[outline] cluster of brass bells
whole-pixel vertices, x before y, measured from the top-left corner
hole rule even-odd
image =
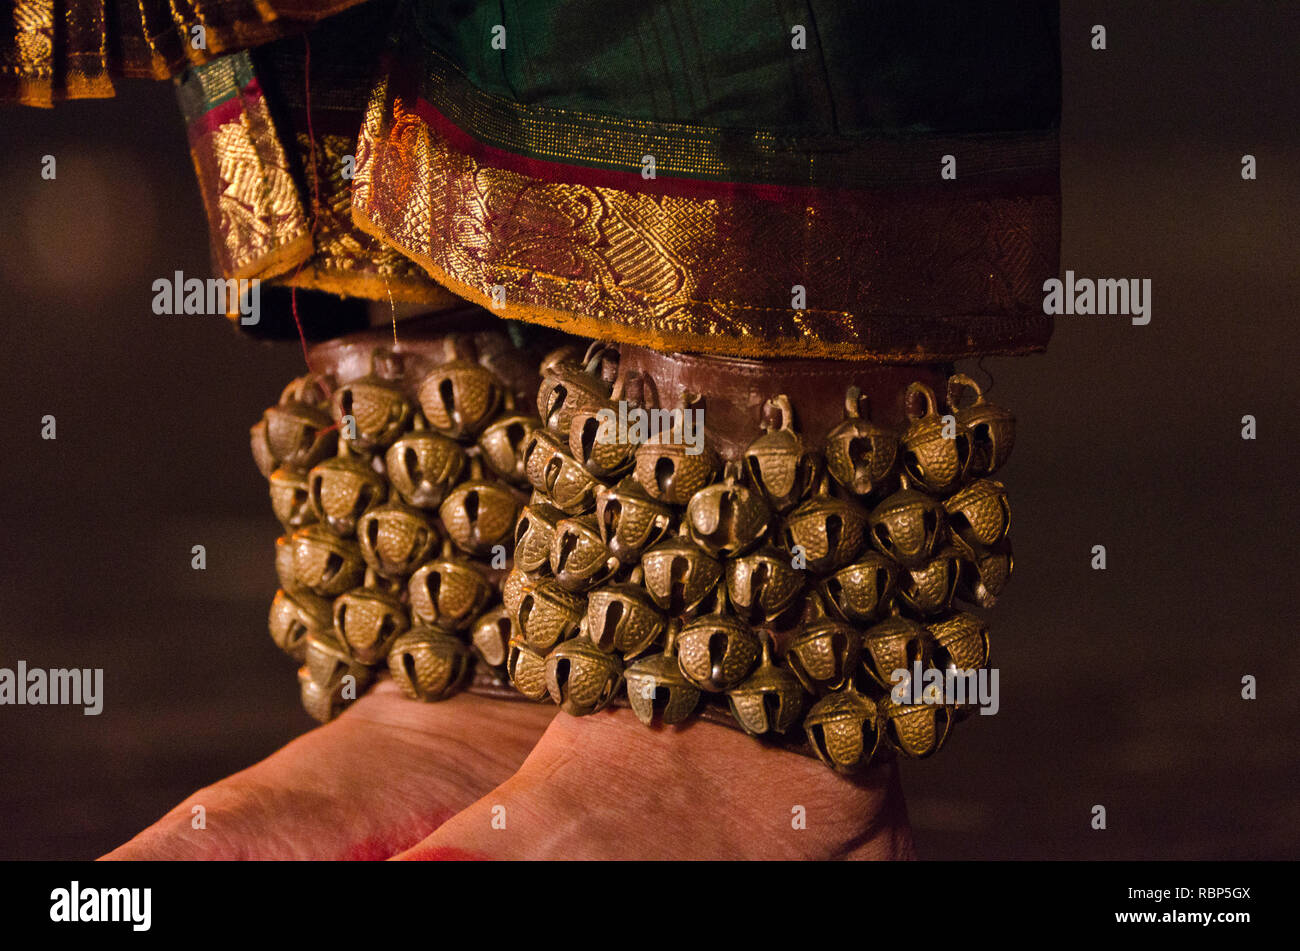
[[[476,662],[502,671],[514,623],[497,602],[497,579],[507,567],[515,521],[526,496],[522,449],[539,420],[514,410],[511,387],[483,365],[456,353],[457,341],[448,338],[448,359],[418,379],[410,379],[400,354],[377,349],[368,375],[347,383],[309,374],[292,382],[251,431],[253,457],[269,481],[272,509],[286,531],[276,544],[276,569],[280,584],[268,621],[274,642],[298,662],[302,701],[311,715],[324,723],[361,694],[377,668],[386,666],[408,697],[427,701],[444,698],[466,683]]]
[[[948,380],[944,413],[933,390],[916,382],[905,392],[906,427],[900,431],[872,423],[856,388],[847,391],[845,418],[816,450],[796,431],[792,402],[782,395],[765,405],[761,432],[736,459],[725,461],[707,443],[696,453],[678,431],[659,432],[638,445],[601,437],[602,411],[616,413],[620,391],[610,385],[597,349],[586,363],[558,361],[545,366],[537,403],[540,425],[522,446],[522,473],[534,492],[514,525],[514,564],[502,587],[502,617],[512,632],[506,647],[506,671],[520,693],[580,716],[598,711],[622,695],[642,722],[680,723],[707,705],[724,707],[749,734],[785,734],[801,726],[815,754],[836,770],[860,769],[885,745],[910,758],[927,756],[941,748],[955,720],[969,712],[950,701],[898,703],[891,695],[893,671],[924,668],[976,670],[988,662],[988,627],[958,603],[989,608],[1006,585],[1012,565],[1006,492],[992,477],[1012,450],[1015,420],[962,374]]]

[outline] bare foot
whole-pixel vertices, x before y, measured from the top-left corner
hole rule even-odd
[[[127,860],[178,859],[383,859],[413,845],[515,773],[554,715],[554,708],[463,694],[443,702],[427,704],[406,700],[392,681],[384,680],[334,721],[305,734],[261,762],[192,795],[150,827],[103,858]]]
[[[879,763],[857,778],[838,775],[814,759],[761,745],[749,736],[703,720],[682,728],[645,728],[628,709],[617,709],[579,719],[560,712],[517,773],[398,858],[407,859],[914,859],[911,831],[894,762]]]

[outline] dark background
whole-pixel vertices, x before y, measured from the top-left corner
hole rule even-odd
[[[1296,635],[1297,300],[1300,205],[1300,8],[1277,3],[1069,4],[1063,12],[1063,265],[1081,276],[1153,279],[1153,322],[1137,328],[1121,317],[1062,317],[1047,355],[985,362],[997,380],[993,396],[1020,417],[1016,454],[1004,472],[1015,512],[1016,581],[993,614],[993,663],[1001,669],[1001,713],[963,726],[940,757],[905,767],[904,781],[922,856],[936,858],[1296,858],[1298,854]],[[311,724],[298,707],[294,671],[264,633],[276,525],[247,449],[247,428],[303,364],[297,345],[250,344],[217,318],[153,315],[151,282],[176,270],[207,277],[206,226],[171,86],[128,82],[117,99],[0,111],[0,396],[5,438],[0,475],[0,666],[105,667],[105,712],[94,718],[68,707],[0,707],[0,858],[88,858],[115,846],[195,789],[266,755]],[[1091,24],[1107,26],[1108,50],[1089,49]],[[1092,545],[1107,546],[1108,571],[1089,569]],[[1257,156],[1258,181],[1240,179],[1242,154]],[[57,181],[39,178],[41,155],[57,156]],[[39,439],[42,415],[57,416],[57,441]],[[191,545],[207,546],[207,571],[190,569]],[[1242,675],[1258,678],[1259,700],[1240,699]],[[1241,416],[1258,418],[1259,439],[1241,440]],[[1108,829],[1090,829],[1092,805],[1107,807]]]

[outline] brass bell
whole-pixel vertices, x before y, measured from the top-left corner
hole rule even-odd
[[[944,503],[948,524],[952,532],[958,536],[970,546],[993,546],[1002,540],[1008,532],[1010,524],[1010,511],[1005,487],[999,482],[989,479],[977,479],[959,490]]]
[[[388,449],[385,455],[386,472],[393,487],[407,504],[431,510],[439,506],[446,495],[460,480],[467,464],[466,452],[457,442],[428,428],[422,414],[416,413],[413,419],[413,428],[395,441]]]
[[[826,616],[821,599],[815,595],[810,598],[813,615],[799,629],[787,647],[786,662],[793,674],[809,693],[822,694],[838,691],[852,683],[859,663],[861,648],[861,636],[856,629],[839,620]]]
[[[545,671],[547,690],[552,700],[565,712],[574,716],[586,716],[602,709],[615,697],[622,680],[622,663],[615,655],[600,650],[585,637],[577,637],[560,643],[546,658]]]
[[[947,534],[944,509],[937,500],[907,487],[905,479],[904,487],[881,502],[869,515],[871,541],[878,551],[906,567],[920,567],[930,560],[941,546]]]
[[[783,394],[764,403],[762,425],[766,433],[753,441],[744,452],[745,467],[751,483],[763,493],[771,507],[778,513],[787,512],[801,502],[817,483],[820,465],[816,455],[807,451],[794,428],[793,411],[789,398]]]
[[[531,432],[541,425],[535,417],[509,412],[491,422],[478,437],[478,445],[487,467],[500,478],[513,485],[523,487],[529,485],[524,463],[523,449]]]
[[[962,560],[955,548],[950,547],[943,550],[922,567],[902,570],[899,578],[898,592],[903,601],[915,612],[924,616],[940,615],[948,610],[955,594],[962,567]]]
[[[548,696],[546,676],[546,654],[533,649],[520,635],[515,635],[508,644],[507,663],[507,673],[511,683],[522,695],[531,700],[539,701]]]
[[[971,378],[963,374],[956,374],[947,381],[947,402],[955,415],[958,427],[968,438],[971,456],[967,471],[973,476],[988,476],[996,472],[1008,459],[1014,446],[1015,434],[1015,418],[1009,411],[985,400],[982,390]],[[975,394],[975,401],[965,406],[958,406],[961,389],[972,390]]]
[[[530,573],[550,571],[549,563],[551,547],[557,524],[566,517],[558,508],[541,501],[533,501],[523,507],[515,527],[514,567]]]
[[[378,573],[390,578],[408,575],[427,559],[439,541],[435,528],[420,511],[399,502],[386,504],[371,509],[362,515],[357,525],[357,536],[363,557],[369,567]]]
[[[857,386],[850,386],[846,392],[845,420],[833,429],[826,437],[825,457],[827,469],[839,484],[856,495],[865,495],[875,490],[881,485],[893,468],[898,451],[898,435],[891,430],[877,425],[861,414],[862,392]]]
[[[544,368],[537,398],[537,407],[540,418],[547,427],[567,439],[570,433],[573,416],[577,413],[589,410],[593,413],[600,408],[608,406],[612,388],[598,373],[607,354],[606,350],[597,344],[590,349],[584,366],[574,362],[558,362]]]
[[[882,736],[893,748],[906,757],[918,759],[927,757],[937,752],[950,734],[954,712],[951,706],[944,703],[931,703],[903,704],[897,702],[887,693],[877,701],[878,719]]]
[[[276,540],[274,565],[279,587],[290,593],[296,593],[306,590],[302,584],[297,580],[294,569],[294,543],[291,535],[283,535]]]
[[[667,504],[654,499],[632,478],[625,478],[613,487],[601,486],[596,493],[596,507],[597,523],[603,540],[611,552],[624,564],[635,564],[647,548],[656,544],[666,536],[673,524],[672,510]]]
[[[764,638],[759,666],[744,682],[727,692],[729,706],[733,717],[748,734],[786,733],[798,722],[803,708],[804,691],[798,680],[788,671],[772,663],[769,640]]]
[[[267,455],[276,465],[305,471],[334,452],[337,439],[337,431],[327,410],[328,402],[323,396],[326,378],[309,375],[292,381],[285,389],[278,403],[264,411],[265,454],[260,446],[254,448],[254,457],[265,461]],[[254,426],[253,438],[258,439],[258,429]]]
[[[905,391],[904,408],[909,421],[901,439],[901,458],[903,470],[915,484],[929,493],[946,493],[958,486],[970,460],[969,436],[958,426],[954,426],[951,438],[945,432],[944,419],[938,411],[934,391],[920,382],[912,382]],[[923,401],[925,408],[921,416],[913,415],[913,404],[918,397]]]
[[[934,639],[926,628],[917,622],[898,616],[892,616],[862,632],[862,662],[864,670],[877,684],[888,690],[896,686],[900,679],[896,672],[903,671],[910,677],[914,675],[913,664],[919,663],[922,671],[933,667]]]
[[[298,471],[280,467],[269,476],[269,491],[272,509],[276,517],[288,532],[317,521],[317,517],[309,498],[307,479]]]
[[[872,621],[884,615],[895,592],[896,568],[891,560],[874,551],[863,552],[852,564],[840,569],[823,581],[820,588],[828,606],[841,617],[849,621],[861,622]]]
[[[603,583],[611,578],[619,566],[619,562],[609,551],[601,539],[594,514],[565,518],[557,524],[549,554],[549,565],[557,583],[571,591],[583,591]]]
[[[750,553],[726,561],[726,589],[731,606],[752,625],[773,622],[794,605],[804,588],[805,573],[793,567],[789,554],[767,544]]]
[[[537,579],[522,570],[517,563],[507,573],[501,587],[502,604],[513,617],[517,612],[524,595],[535,587]]]
[[[959,612],[943,620],[931,622],[927,625],[937,645],[936,656],[937,665],[944,669],[952,668],[961,671],[977,670],[985,666],[989,657],[989,630],[984,621],[975,615],[963,612]]]
[[[491,371],[470,360],[456,358],[434,368],[419,384],[417,398],[425,417],[433,428],[451,438],[464,441],[474,438],[495,416],[504,399],[504,391],[500,381]],[[454,356],[456,344],[455,337],[447,338],[448,356]]]
[[[754,668],[761,654],[761,642],[750,628],[734,617],[722,614],[713,614],[690,621],[683,625],[677,639],[678,662],[683,675],[700,689],[710,692],[725,692],[741,684]]]
[[[308,474],[309,499],[318,518],[337,534],[345,537],[353,534],[358,520],[367,510],[385,502],[387,482],[370,464],[351,454],[345,442],[340,442],[338,456],[319,462]]]
[[[690,540],[679,536],[660,543],[645,553],[641,563],[643,569],[646,589],[658,607],[672,616],[679,616],[698,607],[716,588],[722,576],[722,564]]]
[[[371,665],[383,662],[394,639],[407,631],[410,625],[406,610],[397,594],[382,587],[372,569],[367,572],[365,584],[342,594],[333,603],[333,629],[343,648],[358,662]]]
[[[268,439],[267,421],[264,416],[250,428],[250,448],[256,465],[263,477],[269,479],[272,473],[278,467],[278,462],[271,449]]]
[[[341,438],[349,442],[350,447],[359,454],[381,451],[391,445],[411,422],[413,406],[398,383],[402,371],[400,355],[380,348],[373,352],[370,373],[352,382],[341,385],[332,396],[333,416],[340,425]],[[352,416],[353,426],[344,426],[344,417]]]
[[[292,534],[293,574],[297,585],[321,597],[333,598],[361,583],[366,566],[359,547],[355,542],[340,538],[322,525],[316,524],[299,529]]]
[[[414,619],[425,625],[449,631],[465,630],[481,613],[494,592],[492,586],[472,562],[454,557],[449,543],[445,543],[440,557],[423,565],[412,574],[408,584],[410,610]]]
[[[962,569],[957,588],[957,597],[986,609],[993,607],[1009,582],[1013,566],[1013,558],[1009,539],[1005,539],[989,549],[966,549]]]
[[[518,501],[510,488],[502,483],[483,479],[479,462],[474,459],[470,478],[450,491],[439,507],[439,515],[446,533],[459,548],[469,554],[481,557],[489,556],[495,546],[507,547],[518,513]]]
[[[793,552],[796,546],[802,550],[808,569],[817,573],[828,573],[852,562],[865,543],[869,513],[855,502],[834,497],[830,492],[830,479],[823,477],[817,492],[813,497],[793,510],[785,520],[784,537],[788,549]]]
[[[329,602],[306,591],[293,594],[281,589],[276,592],[270,609],[268,623],[271,636],[277,647],[301,663],[305,655],[307,636],[314,632],[328,631],[331,623]]]
[[[687,506],[684,524],[690,539],[717,557],[730,558],[749,550],[761,541],[767,530],[771,511],[760,493],[738,483],[736,468],[729,463],[724,481],[702,488],[692,496]]]
[[[514,617],[526,642],[535,649],[543,651],[549,650],[556,644],[577,635],[585,613],[586,599],[563,588],[554,579],[542,578],[523,594]]]
[[[575,412],[572,416],[568,433],[568,448],[572,455],[593,476],[605,480],[619,477],[633,466],[637,445],[629,439],[619,439],[617,432],[611,433],[608,421],[609,417],[600,415],[603,410],[613,411],[609,406],[598,408],[589,408]]]
[[[652,725],[657,714],[663,725],[673,725],[684,721],[694,712],[702,695],[700,690],[682,675],[676,653],[675,634],[670,633],[663,652],[643,658],[628,666],[624,673],[627,697],[635,715],[646,726]]]
[[[656,644],[667,628],[667,620],[659,611],[642,585],[643,571],[639,566],[632,571],[628,581],[597,588],[588,595],[585,618],[588,636],[601,650],[618,652],[628,661]]]
[[[595,493],[601,484],[569,455],[559,438],[548,430],[539,428],[530,434],[524,449],[525,468],[530,484],[550,499],[553,504],[568,514],[574,515],[589,511],[595,504]]]
[[[685,443],[681,431],[686,412],[691,412],[689,405],[669,432],[659,431],[635,449],[634,478],[651,497],[671,505],[686,505],[693,495],[714,480],[721,466],[721,461],[716,451],[705,443],[697,453]]]
[[[480,659],[490,667],[501,667],[506,663],[511,639],[517,634],[518,630],[509,611],[504,606],[499,606],[480,616],[474,623],[470,637],[471,645]]]
[[[850,685],[838,692],[829,694],[815,703],[805,716],[803,725],[809,744],[822,762],[838,772],[852,772],[865,768],[874,756],[879,742],[876,705],[861,695]]]
[[[467,646],[454,636],[431,628],[415,628],[395,639],[388,654],[388,669],[405,696],[411,699],[429,702],[445,699],[457,690],[466,680],[472,667],[472,658]]]
[[[299,679],[303,702],[308,713],[321,722],[327,722],[362,694],[374,677],[368,667],[353,660],[331,635],[323,633],[310,634],[307,639],[303,666],[299,669]]]

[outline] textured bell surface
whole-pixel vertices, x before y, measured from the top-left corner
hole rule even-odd
[[[492,667],[501,667],[506,664],[510,641],[519,632],[511,614],[504,606],[498,606],[482,615],[475,621],[470,634],[470,640],[473,650],[483,662]]]
[[[763,493],[771,507],[780,514],[788,511],[808,496],[815,486],[819,475],[819,464],[816,456],[806,450],[802,440],[794,430],[793,412],[789,398],[783,395],[770,400],[764,407],[764,434],[749,444],[743,456],[745,470],[751,483]]]
[[[787,547],[793,552],[796,545],[802,550],[808,569],[818,573],[829,573],[851,562],[865,544],[869,513],[855,502],[830,496],[824,484],[822,489],[811,499],[795,508],[786,518],[783,535]]]
[[[634,464],[636,445],[627,439],[619,439],[615,424],[611,423],[613,410],[612,406],[606,406],[599,409],[589,409],[573,413],[568,432],[568,447],[574,458],[581,463],[588,472],[602,480],[616,479],[626,473]]]
[[[887,693],[877,703],[880,731],[883,737],[896,751],[910,758],[924,758],[934,754],[941,748],[950,733],[953,720],[953,710],[948,704],[940,703],[900,704]]]
[[[480,615],[494,592],[491,585],[470,561],[450,557],[445,555],[423,565],[413,573],[408,584],[410,608],[413,619],[425,625],[452,631],[464,630]]]
[[[524,459],[523,450],[530,433],[540,426],[540,421],[533,417],[517,414],[508,414],[495,419],[479,434],[478,445],[483,459],[489,469],[500,478],[515,486],[526,487],[528,482]]]
[[[508,549],[518,512],[518,500],[505,484],[472,478],[452,489],[439,507],[439,514],[445,531],[458,548],[469,554],[484,557],[491,554],[494,547],[499,546]]]
[[[585,591],[610,579],[620,564],[602,541],[594,513],[584,516],[565,518],[557,524],[549,554],[549,566],[557,582],[570,591]]]
[[[896,567],[891,560],[874,551],[868,551],[859,555],[853,563],[843,567],[825,579],[819,588],[832,612],[849,621],[866,622],[875,620],[887,613],[895,591]]]
[[[537,397],[537,407],[540,418],[549,429],[567,439],[574,414],[585,411],[593,412],[608,405],[612,387],[598,374],[599,360],[594,358],[585,365],[575,361],[559,361],[544,367]]]
[[[429,509],[436,508],[453,486],[459,482],[468,464],[464,449],[453,439],[423,427],[423,416],[416,415],[416,428],[404,434],[389,447],[385,455],[385,468],[389,481],[404,501],[413,506]]]
[[[536,650],[527,644],[521,636],[516,636],[509,642],[507,656],[507,673],[511,683],[522,695],[531,700],[541,700],[548,696],[546,676],[546,658],[544,653]]]
[[[304,709],[311,717],[321,723],[331,722],[352,700],[344,697],[348,685],[343,682],[332,684],[319,684],[313,680],[306,666],[298,670],[298,677],[301,701]]]
[[[926,625],[934,638],[938,648],[935,653],[937,665],[944,667],[951,666],[959,671],[978,670],[989,661],[989,630],[987,624],[978,616],[964,612],[959,612],[951,616],[930,622]]]
[[[799,722],[803,707],[804,690],[797,678],[788,671],[772,663],[767,644],[764,643],[762,659],[758,668],[747,679],[727,693],[729,705],[733,718],[748,733],[755,735],[770,733],[786,733]]]
[[[273,471],[269,479],[269,495],[273,512],[287,532],[318,521],[310,500],[306,476],[298,471],[282,467]]]
[[[323,525],[315,524],[296,530],[291,537],[293,573],[296,584],[321,597],[333,598],[360,584],[363,578],[366,566],[359,547],[354,541],[340,538]]]
[[[616,694],[622,679],[622,663],[614,655],[601,651],[586,638],[578,637],[560,643],[545,659],[545,671],[547,690],[552,700],[565,712],[575,716],[589,715],[605,707]]]
[[[996,544],[1006,536],[1010,526],[1010,510],[1005,487],[999,482],[989,479],[977,479],[955,493],[944,503],[948,524],[952,532],[969,545],[989,547]]]
[[[507,573],[501,585],[502,604],[510,614],[514,616],[525,593],[534,588],[538,579],[524,571],[516,564]]]
[[[727,595],[734,610],[752,624],[772,622],[795,605],[804,588],[806,573],[793,567],[790,554],[768,544],[754,551],[728,560],[725,566]]]
[[[686,505],[694,494],[714,480],[721,467],[721,460],[713,449],[705,444],[699,453],[681,442],[675,432],[668,434],[657,434],[636,448],[633,478],[653,498],[672,505]]]
[[[683,523],[691,540],[716,556],[729,558],[748,551],[760,543],[767,531],[772,511],[760,493],[730,478],[726,481],[707,486],[694,494],[688,503]]]
[[[423,513],[404,504],[389,503],[371,509],[363,514],[358,521],[356,533],[363,557],[368,566],[380,574],[391,578],[407,576],[426,560],[434,550],[439,540],[434,526]]]
[[[919,488],[931,493],[946,493],[956,488],[964,474],[970,459],[970,444],[967,436],[955,422],[947,423],[938,411],[934,392],[923,384],[913,383],[907,389],[906,400],[909,422],[901,437],[899,450],[902,469]],[[923,402],[925,408],[921,416],[913,415],[912,404],[917,398]]]
[[[722,563],[686,538],[676,537],[660,543],[643,554],[641,565],[644,573],[645,587],[657,605],[671,616],[678,616],[699,606],[717,587],[722,576]]]
[[[383,503],[386,498],[387,484],[383,477],[366,461],[350,454],[344,445],[338,456],[323,461],[312,468],[308,475],[309,498],[318,518],[340,537],[354,535],[357,521],[369,509]]]
[[[624,673],[627,697],[634,713],[643,725],[652,725],[657,717],[663,725],[673,725],[687,720],[695,710],[702,695],[700,690],[682,675],[675,653],[658,653],[638,660],[627,667]]]
[[[398,386],[373,374],[338,387],[333,397],[334,420],[340,424],[340,434],[355,452],[366,453],[384,450],[392,444],[410,424],[413,408],[410,401]],[[347,426],[343,420],[349,415],[355,425]]]
[[[295,593],[306,590],[296,577],[294,570],[294,543],[291,535],[283,535],[276,540],[274,560],[275,570],[280,587],[288,592]]]
[[[611,487],[603,486],[597,490],[595,503],[598,527],[603,540],[612,553],[624,564],[636,564],[645,550],[661,541],[673,527],[673,512],[669,505],[653,498],[630,476]]]
[[[799,629],[787,647],[786,662],[793,673],[806,690],[817,695],[840,690],[852,681],[860,660],[861,650],[861,635],[856,629],[845,623],[831,618],[816,618]]]
[[[992,548],[969,551],[962,567],[957,593],[961,599],[984,608],[992,608],[1009,583],[1014,562],[1009,539],[1005,538]]]
[[[825,448],[825,459],[827,470],[836,481],[847,490],[857,495],[866,495],[877,489],[893,469],[898,449],[898,435],[891,430],[873,423],[860,413],[861,393],[857,387],[850,387],[846,393],[846,419],[827,434]]]
[[[994,474],[1009,458],[1015,443],[1015,418],[1009,411],[986,400],[980,387],[966,375],[956,374],[948,382],[948,403],[954,409],[958,427],[966,435],[970,445],[970,460],[966,471],[972,476],[986,476]],[[975,402],[959,407],[959,394],[963,389],[975,392]]]
[[[268,440],[267,419],[262,418],[250,428],[250,449],[256,465],[263,477],[269,479],[272,473],[278,467],[278,462],[272,450]]]
[[[811,707],[804,719],[804,728],[809,744],[822,762],[839,772],[852,772],[865,768],[872,759],[878,744],[876,705],[849,687],[839,692],[828,694]]]
[[[586,620],[588,637],[602,650],[619,652],[628,661],[655,645],[666,630],[667,622],[641,584],[637,569],[629,581],[595,588],[587,596]]]
[[[559,642],[573,637],[577,634],[585,613],[586,599],[580,595],[567,591],[551,578],[542,578],[522,595],[514,618],[526,642],[537,650],[546,651]]]
[[[909,488],[903,488],[886,498],[869,514],[869,535],[873,544],[881,553],[906,567],[920,567],[930,560],[939,549],[947,533],[944,509],[937,500]]]
[[[305,657],[307,635],[316,632],[327,631],[332,625],[329,602],[306,592],[293,594],[281,589],[276,592],[269,612],[268,625],[273,642],[289,656],[300,662]]]
[[[714,614],[690,621],[683,626],[677,638],[678,661],[683,675],[700,689],[711,692],[725,692],[739,685],[755,667],[761,654],[761,643],[753,631],[741,621],[728,615]]]
[[[371,665],[383,662],[394,639],[404,633],[410,626],[409,617],[399,598],[385,591],[370,586],[363,586],[344,593],[334,600],[332,625],[334,632],[347,652],[358,662]]]
[[[515,567],[529,573],[539,572],[550,573],[549,563],[551,547],[557,524],[566,517],[559,509],[545,502],[538,501],[529,503],[522,508],[514,530],[515,544],[513,558]]]
[[[902,570],[898,582],[898,593],[903,602],[915,612],[928,617],[945,613],[950,607],[957,588],[958,581],[962,568],[962,561],[956,549],[950,547],[944,549],[922,567]]]
[[[524,449],[525,468],[530,484],[549,498],[552,503],[567,514],[576,515],[591,510],[595,504],[595,492],[602,485],[568,454],[566,447],[556,435],[545,429],[536,429],[530,435]]]
[[[491,371],[475,363],[464,360],[455,360],[435,368],[418,386],[417,397],[424,416],[432,427],[445,435],[458,440],[466,440],[475,437],[491,420],[501,406],[504,393],[499,380]]]
[[[862,633],[862,665],[867,674],[882,687],[890,690],[898,681],[896,671],[903,671],[911,677],[914,663],[920,663],[922,671],[933,667],[934,639],[924,626],[906,618],[896,616],[885,619]]]
[[[388,668],[394,680],[408,698],[429,702],[445,699],[457,690],[467,678],[471,667],[472,658],[468,647],[455,636],[429,628],[415,628],[400,636],[393,642],[388,654]]]
[[[281,402],[264,412],[266,446],[276,466],[285,466],[304,471],[334,452],[337,441],[337,433],[326,406],[309,403],[297,398],[303,391],[292,382],[281,398]],[[256,459],[261,450],[254,450]]]

